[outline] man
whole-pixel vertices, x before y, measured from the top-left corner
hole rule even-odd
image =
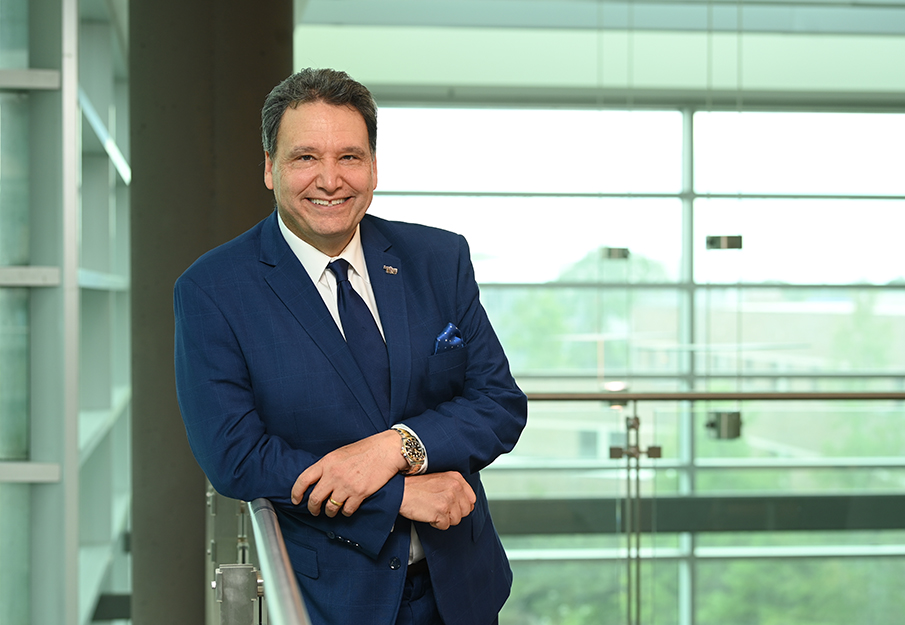
[[[177,281],[175,290],[177,391],[188,437],[197,460],[218,492],[239,499],[269,498],[277,508],[287,548],[311,618],[314,624],[443,623],[447,625],[490,625],[510,592],[511,571],[491,519],[478,471],[515,445],[526,420],[526,399],[513,381],[504,353],[480,303],[467,245],[461,236],[418,225],[390,222],[366,215],[377,183],[376,107],[367,89],[340,71],[304,70],[282,82],[267,97],[262,115],[266,186],[274,192],[276,211],[246,233],[200,257]]]

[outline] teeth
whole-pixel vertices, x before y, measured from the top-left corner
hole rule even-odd
[[[309,200],[317,205],[326,206],[334,206],[340,204],[345,201],[345,198],[341,199],[330,201],[318,199],[313,199],[313,198]]]

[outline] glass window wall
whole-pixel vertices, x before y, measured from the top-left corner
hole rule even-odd
[[[897,236],[905,226],[905,114],[622,111],[383,107],[380,111],[380,185],[371,212],[383,217],[432,225],[464,234],[470,245],[483,300],[522,388],[528,392],[591,392],[622,387],[631,391],[905,391],[905,360],[896,346],[905,343],[905,275]],[[603,502],[601,526],[621,527],[619,500],[627,494],[625,462],[609,458],[609,449],[626,445],[626,414],[640,417],[640,447],[663,446],[663,458],[643,461],[637,479],[642,496],[651,499],[772,497],[889,495],[905,487],[905,439],[897,435],[903,414],[901,402],[641,402],[627,410],[598,401],[533,401],[527,427],[516,449],[483,474],[493,500],[566,506],[563,519],[575,512],[562,502]],[[811,623],[818,595],[837,607],[820,611],[821,624],[863,620],[892,624],[905,609],[903,595],[888,583],[905,564],[900,531],[779,532],[764,527],[750,532],[661,533],[650,527],[641,544],[642,622],[718,623],[780,621],[791,625]],[[625,539],[619,533],[527,534],[518,526],[503,537],[517,577],[501,623],[621,623],[626,612]],[[741,411],[743,435],[735,440],[716,440],[706,425],[716,411]],[[707,237],[741,237],[740,246],[714,243]],[[819,527],[818,514],[802,521]]]

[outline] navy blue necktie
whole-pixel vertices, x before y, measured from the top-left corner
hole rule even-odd
[[[386,345],[372,313],[362,298],[353,288],[348,278],[349,263],[343,259],[338,259],[328,264],[328,268],[337,278],[337,301],[340,319],[346,341],[360,370],[385,418],[389,418],[389,366]]]

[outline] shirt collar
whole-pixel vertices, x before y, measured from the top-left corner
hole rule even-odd
[[[312,280],[316,284],[320,281],[329,263],[337,258],[342,258],[348,261],[354,271],[367,280],[367,272],[361,243],[360,226],[357,226],[351,240],[338,256],[330,257],[303,240],[288,229],[281,216],[277,213],[280,230],[285,240]]]

